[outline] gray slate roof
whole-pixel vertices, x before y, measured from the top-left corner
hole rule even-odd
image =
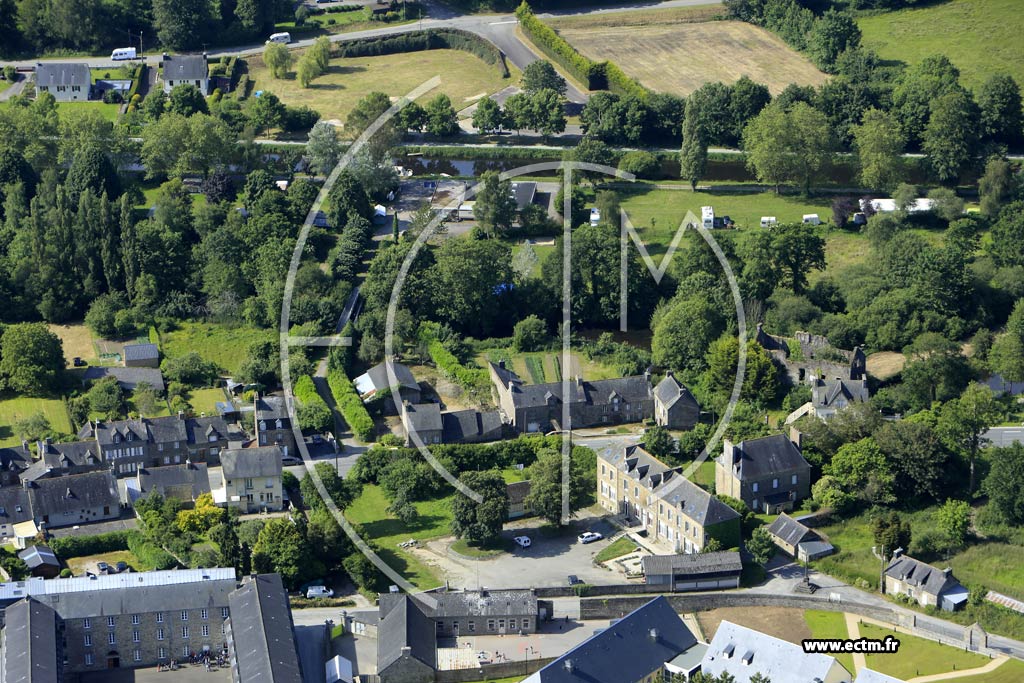
[[[520,616],[529,616],[536,617],[538,613],[537,597],[534,590],[496,590],[453,592],[444,592],[431,594],[437,601],[437,607],[433,610],[422,609],[435,618],[445,618],[473,616],[481,617]]]
[[[154,491],[165,497],[174,497],[185,500],[194,500],[204,493],[210,493],[210,487],[206,463],[186,463],[178,465],[172,465],[140,469],[137,474],[140,490],[144,496]]]
[[[401,658],[403,647],[410,647],[412,656],[432,668],[436,668],[436,626],[426,613],[426,606],[411,596],[404,594],[389,594],[380,595],[380,621],[378,627],[378,644],[377,667],[378,673]]]
[[[683,385],[670,373],[655,386],[654,391],[655,396],[667,407],[671,407],[680,400],[691,403],[699,409],[699,404],[688,388]]]
[[[828,673],[839,665],[833,657],[822,654],[805,654],[801,646],[765,634],[727,621],[721,621],[701,664],[702,672],[716,676],[727,671],[736,678],[737,683],[747,683],[753,674],[759,672],[773,683],[806,683],[816,680],[829,680]]]
[[[28,454],[20,447],[0,448],[0,468],[13,471],[25,469],[31,460],[31,454]]]
[[[37,444],[38,451],[41,455],[41,460],[46,467],[56,470],[71,466],[84,467],[102,464],[102,459],[99,455],[96,443],[92,441],[83,441],[64,443],[49,443],[42,441]]]
[[[38,518],[45,516],[99,507],[110,507],[112,512],[119,509],[120,501],[116,481],[111,471],[98,471],[80,474],[38,479],[30,484],[33,513]]]
[[[57,616],[53,609],[30,599],[25,599],[8,606],[4,611],[4,630],[5,646],[3,656],[4,683],[56,683],[61,680],[61,669],[63,662],[58,661]]]
[[[960,585],[958,581],[949,570],[941,570],[906,555],[902,554],[892,559],[885,570],[885,575],[919,588],[928,593],[936,596],[940,596],[947,591]]]
[[[159,349],[157,345],[152,343],[140,344],[125,345],[123,348],[123,357],[124,361],[134,361],[159,359]]]
[[[818,535],[807,527],[784,513],[781,513],[769,526],[767,531],[789,545],[796,546],[805,540],[818,540]]]
[[[453,443],[490,434],[500,435],[502,421],[500,413],[496,411],[490,411],[484,412],[471,409],[458,411],[445,412],[441,414],[443,434],[442,440],[446,443]]]
[[[27,548],[18,553],[18,556],[31,570],[43,565],[48,565],[60,567],[60,562],[50,548],[44,545],[34,545]]]
[[[0,488],[0,524],[16,524],[33,519],[31,499],[28,490],[21,486],[7,486]]]
[[[697,641],[664,596],[659,596],[578,645],[528,678],[525,683],[616,683],[643,680],[652,672],[695,645]]]
[[[867,401],[870,396],[866,380],[816,379],[812,385],[812,402],[817,407],[827,407],[832,405],[841,398],[845,398],[848,403]]]
[[[88,89],[91,85],[91,73],[89,68],[86,64],[78,63],[52,63],[37,63],[35,77],[37,86],[51,87],[76,85]]]
[[[733,572],[738,573],[742,571],[742,563],[739,551],[716,552],[692,554],[658,555],[647,555],[642,558],[642,566],[645,575],[661,575],[670,574],[692,576],[698,576]]]
[[[283,453],[278,445],[239,449],[225,449],[219,454],[225,480],[247,478],[274,477],[280,477],[282,472],[282,461]]]
[[[141,418],[136,420],[100,421],[87,423],[80,431],[78,435],[80,439],[96,438],[104,446],[131,441],[142,441],[152,443],[188,443],[188,433],[186,420],[175,416],[154,418]]]
[[[742,480],[760,480],[778,473],[809,468],[809,463],[804,459],[796,445],[784,435],[780,434],[744,441],[733,446],[737,449],[738,463],[733,472]]]
[[[146,383],[153,387],[157,393],[162,393],[166,390],[164,380],[161,370],[157,368],[137,367],[112,367],[90,366],[83,374],[83,381],[98,381],[108,376],[114,376],[123,390],[134,391],[140,383]]]
[[[379,391],[388,388],[392,386],[388,375],[386,363],[382,362],[369,369],[366,373],[373,384],[374,390]],[[396,380],[397,379],[399,388],[419,389],[419,385],[408,366],[398,363],[393,363]]]
[[[620,449],[602,451],[598,456],[639,483],[666,502],[684,513],[700,525],[707,527],[739,518],[739,513],[682,475],[683,468],[667,466],[637,444]]]
[[[229,596],[229,607],[235,654],[234,664],[242,681],[258,683],[302,683],[303,678],[293,634],[293,625],[287,596],[279,574],[265,574],[245,579],[242,586]]]
[[[569,382],[568,402],[592,405],[606,405],[612,403],[613,398],[617,397],[623,402],[631,403],[651,398],[652,390],[647,377],[639,375],[620,378],[590,381],[575,379]],[[538,407],[562,401],[563,387],[561,382],[528,385],[521,382],[516,375],[504,370],[515,379],[511,382],[513,403],[518,408]]]
[[[167,55],[163,60],[163,80],[202,80],[208,77],[207,59],[205,55]]]
[[[441,431],[443,427],[442,417],[439,404],[433,403],[425,403],[423,404],[415,404],[403,405],[403,411],[405,414],[405,420],[408,428],[416,432]]]

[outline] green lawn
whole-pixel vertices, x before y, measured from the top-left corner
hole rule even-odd
[[[365,485],[361,494],[345,511],[346,519],[361,526],[365,541],[374,541],[380,548],[380,556],[415,586],[423,589],[437,587],[442,581],[432,567],[428,567],[412,554],[398,547],[398,543],[413,539],[424,541],[449,535],[452,518],[447,498],[414,503],[419,515],[414,523],[407,525],[385,511],[390,503],[379,486]]]
[[[1010,659],[1001,665],[994,671],[990,673],[960,678],[955,679],[957,683],[1018,683],[1024,679],[1024,662],[1014,659]]]
[[[835,547],[837,552],[833,555],[814,562],[816,569],[830,573],[835,573],[844,580],[851,581],[858,578],[867,581],[873,588],[877,588],[882,563],[871,553],[871,548],[874,544],[872,532],[867,517],[864,515],[838,521],[819,529]]]
[[[62,401],[58,399],[30,398],[25,397],[14,397],[0,400],[0,447],[20,445],[21,439],[14,432],[14,423],[33,414],[41,412],[49,421],[53,430],[58,433],[71,434],[72,427],[66,410]]]
[[[88,556],[70,558],[66,560],[66,564],[72,571],[75,576],[83,575],[86,570],[94,571],[96,562],[103,561],[114,567],[118,561],[123,561],[136,571],[150,571],[154,567],[142,563],[140,559],[130,551],[116,551]]]
[[[108,104],[98,101],[88,101],[86,102],[58,102],[56,106],[61,117],[68,113],[82,112],[90,110],[99,112],[106,119],[115,123],[118,118],[120,105],[114,104]]]
[[[463,539],[459,539],[452,544],[451,549],[455,552],[465,556],[483,559],[488,559],[496,557],[507,552],[515,548],[514,544],[506,539],[500,539],[492,544],[486,545],[473,544]]]
[[[849,639],[848,631],[845,621],[845,614],[838,612],[811,610],[806,610],[803,616],[811,632],[813,638],[820,639]],[[839,661],[851,674],[855,671],[852,654],[843,653],[835,656]]]
[[[246,358],[248,349],[251,344],[260,341],[273,341],[276,337],[275,331],[260,329],[242,325],[230,326],[214,323],[183,322],[176,330],[161,334],[161,352],[168,357],[177,357],[193,351],[198,353],[205,359],[214,362],[226,372],[232,374],[236,373]]]
[[[950,0],[946,2],[930,3],[924,7],[876,14],[858,19],[862,34],[862,46],[877,52],[882,58],[914,64],[930,55],[944,54],[961,70],[961,83],[974,90],[990,75],[999,71],[1009,73],[1020,83],[1024,83],[1024,54],[1020,42],[1020,0]]]
[[[545,245],[531,244],[530,246],[537,258],[536,262],[530,274],[534,278],[540,278],[542,265],[547,256],[555,250],[554,245]],[[513,259],[524,247],[524,243],[517,241],[512,246]]]
[[[1020,599],[1024,599],[1024,547],[1003,543],[986,543],[972,546],[952,557],[949,563],[958,579],[965,584],[979,584],[996,591]]]
[[[626,211],[633,226],[638,232],[652,254],[664,254],[689,211],[699,220],[702,206],[713,206],[716,216],[730,216],[739,228],[759,228],[761,216],[775,216],[779,222],[799,222],[804,214],[817,213],[823,222],[831,218],[831,204],[829,198],[776,195],[771,192],[755,193],[697,192],[657,189],[640,183],[638,189],[620,190],[622,208]]]
[[[217,414],[216,403],[225,401],[226,399],[223,389],[218,388],[207,388],[203,389],[195,389],[190,391],[188,401],[193,407],[196,414],[204,413],[209,416]]]
[[[882,640],[888,635],[894,635],[900,642],[898,653],[888,654],[869,654],[865,657],[868,668],[905,680],[915,677],[985,666],[991,660],[987,657],[925,639],[901,633],[895,634],[891,630],[868,623],[858,625],[862,637]]]
[[[602,563],[625,555],[634,551],[638,544],[627,535],[619,538],[596,554],[594,558],[594,563]]]

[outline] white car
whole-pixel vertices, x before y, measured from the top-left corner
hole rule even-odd
[[[310,586],[306,592],[306,596],[308,599],[321,598],[328,598],[333,597],[333,590],[322,585],[320,586]]]
[[[529,548],[532,544],[530,537],[526,536],[518,536],[514,538],[515,543],[522,548]]]
[[[602,534],[595,532],[584,532],[578,536],[578,542],[582,544],[586,544],[600,540],[604,537]]]

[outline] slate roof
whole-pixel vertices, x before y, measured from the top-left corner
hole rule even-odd
[[[641,561],[643,569],[645,575],[661,575],[670,574],[692,576],[696,576],[734,572],[738,573],[742,571],[742,561],[738,551],[724,551],[718,552],[691,554],[659,555],[645,555]]]
[[[139,469],[136,476],[143,495],[155,492],[165,497],[171,497],[187,500],[194,500],[204,493],[211,493],[206,463],[190,463]]]
[[[256,419],[261,420],[282,420],[282,428],[290,428],[290,418],[284,397],[276,396],[265,396],[257,399],[255,403],[256,415]]]
[[[471,409],[467,410],[445,412],[441,414],[443,435],[441,440],[446,443],[454,443],[491,434],[500,435],[502,421],[500,413],[496,411],[489,411],[483,412]]]
[[[800,646],[727,621],[722,620],[701,663],[702,673],[718,676],[724,672],[732,674],[738,683],[748,683],[752,675],[759,672],[773,683],[805,683],[816,680],[829,680],[828,675],[833,668],[840,666],[832,656],[815,653],[805,653]]]
[[[380,391],[388,388],[392,386],[388,375],[386,363],[382,362],[374,366],[356,380],[357,385],[360,378],[367,377],[371,383],[371,387],[369,391]],[[408,366],[398,363],[393,363],[395,378],[397,379],[399,388],[419,390],[419,385]],[[370,392],[359,390],[364,394]]]
[[[671,467],[660,461],[639,445],[632,445],[621,449],[600,452],[599,456],[630,478],[654,493],[659,498],[685,514],[699,524],[706,527],[739,518],[739,513],[682,475],[683,467]]]
[[[219,415],[194,418],[187,418],[186,425],[189,443],[198,445],[210,443],[210,438],[215,437],[219,440],[228,440],[232,430],[227,421]]]
[[[737,462],[732,469],[734,474],[741,480],[760,480],[775,474],[809,467],[809,463],[804,459],[796,445],[783,434],[742,441],[732,447],[736,450]],[[726,443],[723,448],[728,448],[730,444]]]
[[[163,80],[205,80],[208,76],[207,59],[205,55],[168,55],[163,58]]]
[[[91,86],[91,73],[89,68],[86,64],[78,63],[52,63],[37,63],[35,75],[36,85],[48,87],[67,86],[77,85],[87,89]]]
[[[436,626],[426,613],[426,608],[423,604],[407,594],[389,594],[380,595],[380,621],[378,627],[378,644],[377,667],[378,673],[401,658],[403,647],[410,647],[412,656],[432,668],[436,668]]]
[[[48,565],[60,567],[60,562],[50,548],[44,545],[34,545],[27,548],[18,553],[18,556],[31,570],[43,565]]]
[[[160,355],[158,345],[151,343],[124,345],[122,354],[125,362],[131,361],[154,360],[158,360]]]
[[[224,479],[229,480],[247,478],[274,477],[280,477],[282,472],[282,463],[283,453],[278,445],[240,449],[226,449],[220,452],[220,458]]]
[[[829,407],[844,397],[848,403],[867,401],[870,396],[866,380],[820,379],[815,379],[812,385],[812,402],[817,407]]]
[[[9,486],[0,488],[0,524],[15,524],[28,521],[33,519],[31,499],[28,490],[21,486]]]
[[[247,577],[240,588],[231,593],[228,600],[234,651],[233,665],[242,681],[274,683],[302,683],[303,678],[293,634],[293,625],[287,596],[279,574],[263,574],[255,577]]]
[[[0,469],[16,471],[25,469],[29,464],[31,460],[31,454],[27,454],[21,447],[13,447],[9,448],[0,448]]]
[[[213,568],[209,569],[174,570],[77,577],[58,580],[30,579],[24,582],[0,584],[0,600],[29,595],[53,608],[65,620],[89,617],[147,612],[167,612],[228,606],[230,593],[237,588],[234,568]]]
[[[99,471],[79,474],[39,479],[30,483],[30,492],[33,514],[38,518],[48,515],[67,513],[84,509],[108,506],[113,511],[119,509],[120,501],[116,481],[110,471]]]
[[[671,407],[677,402],[681,400],[691,403],[699,408],[699,404],[688,388],[683,385],[670,373],[654,387],[654,393],[658,400],[667,407]]]
[[[426,403],[424,404],[413,404],[403,405],[404,420],[408,429],[416,432],[441,431],[443,427],[442,417],[439,404],[433,403]]]
[[[513,182],[511,185],[511,197],[515,200],[517,210],[521,211],[527,206],[532,203],[536,192],[536,182]]]
[[[867,668],[862,668],[857,674],[854,683],[905,683],[902,680]]]
[[[95,438],[102,445],[107,446],[130,441],[139,441],[154,443],[188,442],[188,430],[184,419],[174,416],[154,418],[142,418],[134,420],[123,420],[103,422],[99,421],[87,423],[80,431],[78,435],[80,439]],[[121,438],[119,442],[115,441],[115,437]]]
[[[56,443],[41,441],[37,445],[41,460],[45,467],[55,470],[73,466],[84,467],[102,464],[102,458],[97,454],[98,449],[94,441],[83,441],[64,443]]]
[[[531,481],[523,481],[508,483],[506,487],[510,505],[522,504],[529,495],[531,491]]]
[[[819,536],[807,527],[784,513],[781,513],[769,526],[767,531],[789,545],[796,546],[805,540],[818,540]]]
[[[4,681],[12,683],[57,683],[61,678],[62,661],[58,661],[59,644],[57,638],[58,619],[54,610],[33,600],[25,599],[8,606],[4,611],[4,646],[3,659]]]
[[[433,593],[432,597],[437,600],[437,606],[432,610],[422,609],[434,618],[454,618],[470,616],[486,617],[515,616],[537,616],[538,612],[537,596],[534,590],[494,590]]]
[[[164,380],[161,370],[157,368],[135,367],[111,367],[91,366],[85,370],[82,381],[97,381],[109,376],[115,377],[123,390],[134,391],[139,384],[144,382],[152,386],[157,393],[162,393],[166,390]]]
[[[643,680],[653,671],[660,669],[662,665],[697,644],[696,639],[664,596],[659,596],[573,648],[526,679],[525,683],[618,683]]]
[[[940,596],[947,591],[960,585],[959,581],[954,577],[951,571],[938,569],[930,565],[905,555],[901,554],[892,558],[885,570],[885,575],[901,581],[909,585],[917,587],[930,594]]]
[[[637,375],[620,378],[588,381],[577,378],[568,383],[568,402],[573,403],[583,403],[593,405],[603,405],[612,403],[612,398],[617,397],[623,402],[635,402],[651,398],[653,394],[648,377],[644,375]],[[518,408],[537,407],[562,402],[563,386],[562,381],[539,384],[526,384],[513,372],[492,363],[491,367],[503,385],[511,390],[514,405]]]

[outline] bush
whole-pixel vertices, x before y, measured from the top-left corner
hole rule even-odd
[[[75,536],[54,538],[49,541],[50,549],[63,560],[71,558],[120,551],[128,550],[128,531],[115,531],[89,536]]]
[[[373,441],[375,430],[373,422],[354,386],[349,378],[340,369],[333,369],[328,374],[328,383],[339,410],[355,436],[360,440],[366,442]]]
[[[635,151],[624,154],[618,165],[618,170],[630,173],[640,178],[649,179],[653,179],[659,176],[661,165],[658,158],[655,155],[645,151]]]
[[[491,43],[471,33],[456,29],[430,29],[407,32],[400,34],[347,41],[338,45],[338,54],[342,57],[363,57],[438,49],[452,49],[470,52],[484,61],[501,68],[505,77],[510,76],[503,53]]]
[[[520,321],[514,326],[513,343],[514,348],[518,351],[536,351],[543,345],[547,337],[547,329],[545,324],[540,318],[535,315],[531,315]]]
[[[150,541],[139,531],[124,532],[127,536],[127,549],[136,556],[141,564],[152,566],[154,570],[170,569],[176,567],[178,563],[173,556],[163,549]]]
[[[310,430],[318,433],[330,430],[333,417],[330,408],[316,390],[313,379],[308,375],[300,376],[293,388],[294,397],[301,402],[297,412],[300,428],[304,430]]]
[[[15,66],[5,66],[3,69],[3,73],[4,79],[8,81],[13,82],[17,79],[17,72]]]
[[[448,378],[456,382],[472,393],[490,393],[490,381],[488,373],[484,369],[464,367],[458,360],[437,338],[437,325],[423,324],[420,329],[420,341],[426,345],[428,354],[439,370]]]

